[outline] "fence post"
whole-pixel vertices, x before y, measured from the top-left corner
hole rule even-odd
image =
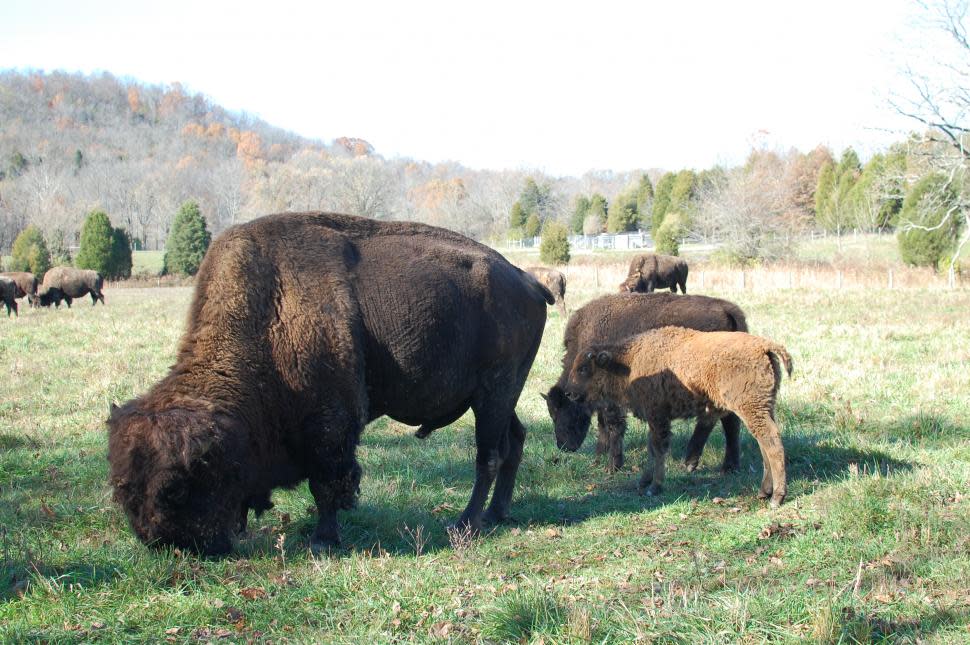
[[[843,286],[843,274],[842,270],[838,270],[837,273],[837,287],[840,291],[841,290]]]
[[[891,291],[894,287],[894,276],[893,269],[891,268],[889,269],[888,280],[888,287]]]
[[[598,265],[594,265],[595,275],[595,287],[598,289],[600,286],[599,273],[599,269]]]
[[[701,270],[700,277],[700,288],[704,290],[705,284],[705,272]]]
[[[742,291],[745,289],[746,285],[746,278],[745,271],[741,269],[739,284],[739,286]]]
[[[948,287],[951,289],[955,288],[955,270],[952,262],[948,272]]]
[[[789,271],[788,274],[788,289],[792,289],[794,285],[793,278],[793,271]]]

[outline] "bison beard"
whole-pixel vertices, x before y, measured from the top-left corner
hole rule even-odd
[[[271,489],[308,479],[320,516],[310,544],[317,552],[340,543],[336,511],[354,506],[362,473],[354,455],[365,423],[383,415],[431,433],[472,408],[476,419],[476,477],[470,501],[457,522],[472,528],[507,517],[526,431],[513,411],[541,340],[550,293],[495,252],[451,231],[410,223],[385,223],[333,213],[275,214],[229,229],[213,243],[201,266],[186,330],[170,373],[145,394],[112,411],[108,421],[111,482],[136,534],[146,543],[183,546],[214,554],[230,550],[232,531],[244,525],[248,511],[269,508]],[[488,510],[482,513],[493,482],[496,486]]]

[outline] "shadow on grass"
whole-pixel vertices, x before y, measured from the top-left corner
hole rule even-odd
[[[0,451],[12,450],[20,448],[29,449],[35,449],[40,445],[35,439],[6,433],[0,433]]]

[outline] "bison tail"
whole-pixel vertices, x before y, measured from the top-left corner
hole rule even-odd
[[[777,365],[777,361],[781,361],[789,377],[791,377],[793,370],[793,364],[792,359],[786,348],[780,345],[772,343],[766,348],[766,352],[774,363]]]
[[[537,298],[543,300],[547,305],[551,305],[555,304],[555,298],[550,290],[538,281],[534,276],[527,272],[520,270],[520,274],[527,287]]]

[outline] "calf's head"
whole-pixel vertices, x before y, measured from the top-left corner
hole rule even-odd
[[[543,397],[546,401],[548,411],[553,422],[557,445],[559,449],[573,452],[580,448],[588,432],[591,419],[591,413],[588,406],[574,402],[568,399],[563,388],[555,384]]]
[[[229,431],[233,424],[231,418],[204,410],[173,406],[155,410],[142,409],[137,399],[120,408],[113,406],[108,420],[110,476],[115,501],[124,509],[133,530],[142,541],[150,546],[173,546],[190,549],[208,555],[226,554],[231,548],[231,534],[237,524],[245,498],[242,467],[242,447]]]
[[[565,389],[566,397],[576,403],[596,403],[604,399],[618,401],[621,393],[622,384],[615,381],[615,377],[624,377],[629,374],[629,368],[615,359],[615,354],[612,349],[592,348],[578,353],[570,369]]]

